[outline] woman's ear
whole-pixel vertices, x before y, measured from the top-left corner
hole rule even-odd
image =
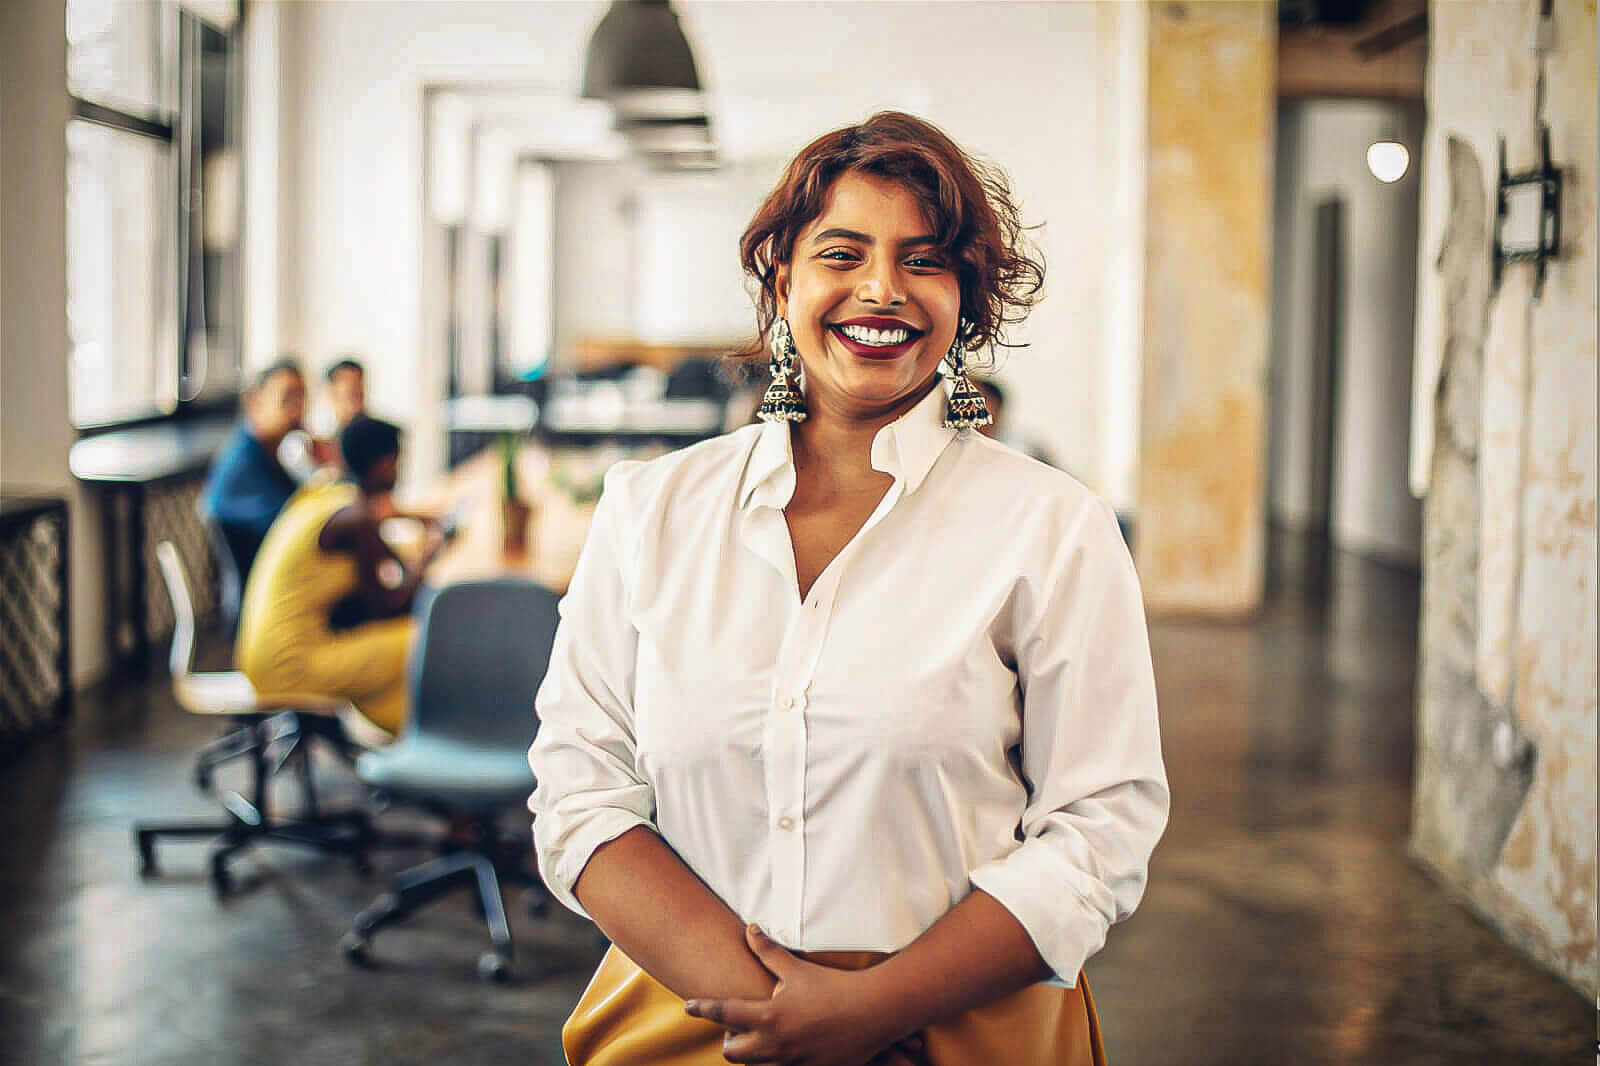
[[[790,273],[787,264],[780,264],[776,269],[774,286],[776,298],[776,306],[779,317],[788,318],[787,304],[790,280]]]

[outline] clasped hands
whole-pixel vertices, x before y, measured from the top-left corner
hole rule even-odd
[[[822,966],[799,958],[765,935],[757,926],[746,927],[746,940],[753,954],[778,981],[770,998],[763,1000],[698,998],[685,1003],[686,1014],[716,1023],[726,1029],[722,1054],[729,1063],[781,1066],[916,1066],[925,1061],[921,1056],[922,1040],[895,1031],[896,1025],[881,1001],[863,994],[866,971],[853,972]]]

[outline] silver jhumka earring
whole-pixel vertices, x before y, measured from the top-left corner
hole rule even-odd
[[[983,395],[973,384],[965,368],[964,350],[960,338],[961,331],[958,327],[956,337],[945,357],[945,376],[952,381],[952,390],[943,424],[947,428],[965,430],[991,424],[993,420]]]
[[[795,359],[797,352],[789,325],[785,318],[775,319],[770,340],[771,357],[770,370],[773,379],[765,393],[758,411],[758,417],[765,422],[800,422],[805,420],[807,413],[803,395],[790,379],[796,374]]]

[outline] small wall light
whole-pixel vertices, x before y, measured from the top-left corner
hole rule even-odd
[[[1367,164],[1374,177],[1385,183],[1393,183],[1401,179],[1408,170],[1410,155],[1408,149],[1396,140],[1379,140],[1370,145],[1366,154]]]

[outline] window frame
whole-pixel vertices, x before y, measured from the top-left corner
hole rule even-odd
[[[236,19],[225,29],[205,19],[176,0],[166,0],[174,10],[171,21],[173,77],[180,87],[173,108],[166,114],[136,112],[76,95],[68,86],[69,121],[86,121],[115,131],[163,142],[172,158],[172,181],[169,191],[176,260],[170,264],[174,312],[176,357],[171,385],[174,406],[170,410],[154,409],[145,413],[70,423],[78,439],[129,428],[215,419],[218,415],[235,412],[244,387],[242,336],[235,348],[238,382],[224,390],[184,397],[185,383],[190,380],[189,295],[189,230],[201,208],[185,208],[185,187],[196,181],[197,153],[185,150],[197,139],[201,117],[198,99],[183,91],[191,51],[183,46],[195,30],[185,25],[186,20],[201,23],[225,37],[234,63],[226,89],[230,114],[241,117],[243,28],[249,5],[240,0]],[[239,136],[234,147],[241,160],[239,174],[243,174],[244,137]],[[240,231],[236,253],[242,263],[244,236]],[[242,305],[242,291],[237,291],[236,300]]]

